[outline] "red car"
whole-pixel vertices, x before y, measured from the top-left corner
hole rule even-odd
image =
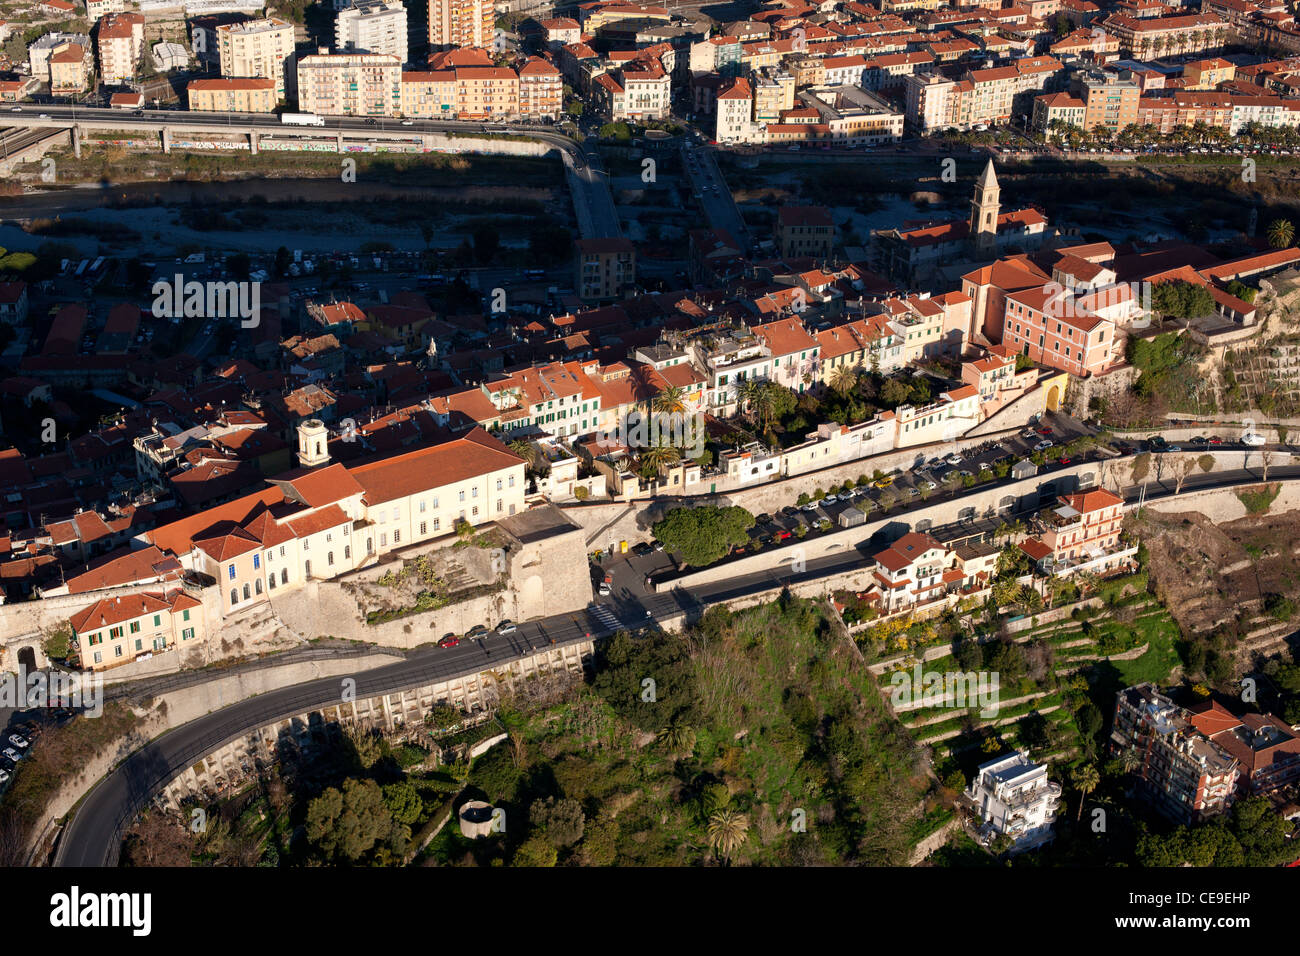
[[[1059,460],[1060,464],[1065,465],[1069,465],[1071,462],[1071,458],[1063,456]]]
[[[1045,426],[1037,430],[1039,434],[1046,436],[1050,436],[1052,433],[1052,429]]]
[[[460,642],[460,638],[454,634],[447,634],[437,642],[437,645],[442,648],[451,648],[457,646]]]
[[[1208,438],[1208,443],[1211,445],[1222,445],[1222,438],[1215,436]]]
[[[777,541],[782,541],[790,538],[792,533],[788,530],[783,530],[778,532],[775,536]]]

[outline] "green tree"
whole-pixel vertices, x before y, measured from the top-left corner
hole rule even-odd
[[[715,812],[710,816],[707,829],[708,842],[713,851],[729,863],[731,856],[746,842],[749,825],[748,816],[730,808],[723,808]]]
[[[1268,225],[1266,234],[1270,246],[1275,249],[1282,249],[1289,248],[1294,240],[1295,232],[1294,226],[1290,220],[1284,219],[1275,219]]]
[[[414,785],[407,779],[383,787],[383,798],[393,820],[399,824],[413,825],[418,821],[423,810],[423,802]]]
[[[557,799],[552,796],[543,800],[535,801],[530,808],[530,820],[532,825],[543,830],[548,840],[557,848],[565,848],[571,846],[581,840],[584,832],[585,818],[581,805],[578,801],[567,798]]]
[[[326,858],[344,862],[357,862],[389,833],[392,827],[392,817],[378,784],[373,781],[352,778],[345,781],[342,791],[331,787],[309,803],[306,824],[306,837]]]
[[[1080,793],[1080,797],[1077,821],[1081,819],[1082,810],[1085,797],[1097,787],[1100,781],[1099,775],[1096,767],[1091,763],[1081,765],[1073,770],[1071,774],[1071,782]]]
[[[742,507],[703,507],[674,509],[653,526],[654,537],[663,543],[667,549],[680,555],[685,564],[698,567],[707,566],[729,553],[732,547],[742,546],[748,542],[747,531],[754,526],[754,516]]]
[[[516,850],[513,860],[513,865],[519,867],[553,867],[557,865],[558,855],[555,845],[542,833],[538,833],[531,836]]]

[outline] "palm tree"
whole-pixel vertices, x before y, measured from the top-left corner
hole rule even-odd
[[[1284,249],[1290,247],[1295,235],[1294,225],[1289,220],[1283,219],[1278,219],[1271,222],[1267,229],[1267,236],[1270,246],[1275,249]]]
[[[1142,757],[1135,747],[1129,746],[1123,753],[1120,758],[1121,765],[1126,773],[1133,773],[1143,764]]]
[[[749,378],[739,382],[736,387],[739,410],[743,409],[750,414],[752,419],[755,410],[754,404],[761,387],[757,379]]]
[[[1072,770],[1071,779],[1073,784],[1080,793],[1080,803],[1076,823],[1081,820],[1084,798],[1096,788],[1100,781],[1097,769],[1091,764],[1085,764]]]
[[[664,443],[660,443],[644,449],[639,456],[643,465],[650,465],[657,471],[663,467],[673,465],[680,461],[681,453],[679,449]]]
[[[693,728],[686,724],[675,721],[660,731],[659,738],[671,754],[688,753],[694,750],[696,739],[696,734]]]
[[[858,374],[856,368],[846,364],[835,367],[829,375],[827,383],[832,390],[842,397],[850,393],[857,386]]]
[[[537,450],[532,443],[524,439],[516,439],[510,443],[509,447],[511,451],[525,460],[530,468],[536,464],[537,454]]]
[[[762,428],[766,430],[769,419],[774,409],[776,400],[775,389],[781,387],[771,383],[764,383],[759,385],[751,399],[751,402]]]
[[[723,857],[724,861],[729,862],[731,855],[746,841],[749,822],[746,815],[729,808],[723,808],[714,812],[709,818],[707,829],[708,842],[713,851]]]
[[[687,410],[684,390],[677,386],[672,384],[655,395],[650,402],[652,411],[664,414],[684,414]]]

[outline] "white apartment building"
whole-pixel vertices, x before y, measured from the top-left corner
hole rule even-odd
[[[134,77],[144,48],[144,30],[145,18],[137,13],[110,13],[101,18],[96,28],[97,49],[101,82],[110,86],[116,86]]]
[[[753,90],[748,79],[734,79],[718,92],[716,99],[715,130],[715,140],[724,144],[757,142],[763,139],[763,127],[753,122]]]
[[[408,61],[407,11],[399,0],[362,0],[355,5],[344,9],[337,14],[335,24],[335,47],[337,52],[362,53],[396,56],[401,64]]]
[[[88,22],[94,24],[98,19],[107,14],[125,12],[126,7],[124,0],[86,0],[86,13]]]
[[[301,111],[329,115],[394,116],[401,112],[401,92],[402,62],[397,56],[372,54],[334,54],[323,53],[303,57],[298,63],[298,103]]]
[[[495,35],[495,10],[492,0],[428,0],[428,41],[432,47],[469,47],[486,48],[491,46]]]
[[[31,75],[46,83],[51,81],[49,58],[61,48],[69,44],[76,44],[87,50],[92,48],[89,37],[85,35],[55,32],[51,32],[32,42],[28,47],[28,57]]]
[[[988,762],[978,768],[977,776],[965,793],[982,819],[981,833],[989,843],[1003,833],[1014,840],[1011,852],[1034,848],[1053,839],[1053,825],[1062,790],[1061,786],[1048,780],[1046,765],[1033,763],[1025,753],[1017,751]]]
[[[287,63],[294,57],[294,25],[277,18],[267,18],[240,23],[224,24],[216,28],[217,43],[220,72],[223,77],[254,77],[269,78],[275,81],[277,94],[283,96],[286,89]]]

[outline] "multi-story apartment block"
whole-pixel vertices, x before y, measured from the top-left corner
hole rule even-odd
[[[822,381],[826,381],[833,370],[841,366],[885,373],[901,368],[903,349],[901,332],[883,314],[864,316],[816,333],[819,345]]]
[[[29,65],[32,76],[44,82],[50,82],[51,78],[50,60],[53,54],[64,49],[70,44],[77,44],[84,50],[91,50],[90,37],[85,35],[51,32],[32,42],[27,48]]]
[[[1236,715],[1216,701],[1206,700],[1187,708],[1179,707],[1150,683],[1126,688],[1118,694],[1111,739],[1113,753],[1136,753],[1136,773],[1143,782],[1145,791],[1165,814],[1182,823],[1198,821],[1227,809],[1236,799],[1251,795],[1269,794],[1300,781],[1300,736],[1287,723],[1268,713]]]
[[[598,111],[615,121],[629,119],[637,121],[656,120],[666,118],[671,108],[671,77],[657,61],[637,60],[628,63],[615,72],[601,74],[593,80],[591,89]]]
[[[144,30],[145,18],[139,13],[112,13],[101,17],[96,28],[96,39],[101,83],[112,86],[118,85],[134,76],[144,49]]]
[[[514,70],[504,67],[474,66],[457,68],[455,72],[458,89],[458,105],[459,119],[497,119],[517,116],[519,112],[519,95],[520,79]]]
[[[897,429],[897,442],[900,447],[904,447],[953,439],[965,433],[979,423],[980,402],[977,390],[968,384],[940,393],[936,401],[923,406],[903,405],[894,410]]]
[[[279,99],[273,78],[220,78],[191,80],[187,87],[188,108],[193,111],[211,111],[265,113],[273,112]]]
[[[428,41],[434,48],[455,47],[468,47],[485,48],[491,46],[495,33],[495,14],[492,0],[428,0]]]
[[[717,93],[715,107],[715,139],[721,144],[746,143],[758,141],[762,138],[762,128],[753,121],[754,100],[752,87],[748,79],[738,78],[725,82]]]
[[[1062,495],[1056,507],[1045,511],[1036,519],[1037,535],[1024,540],[1019,547],[1045,571],[1058,575],[1086,572],[1105,574],[1132,567],[1136,562],[1137,545],[1123,546],[1120,539],[1124,509],[1123,499],[1105,488]]]
[[[525,368],[493,377],[479,388],[495,410],[503,433],[542,431],[551,436],[561,438],[587,434],[601,427],[615,428],[618,422],[610,422],[605,413],[597,362],[565,362]]]
[[[1046,765],[1034,763],[1025,752],[1018,751],[980,765],[976,775],[965,794],[982,821],[980,835],[987,843],[999,836],[1009,837],[1013,841],[1010,852],[1018,852],[1039,846],[1053,839],[1053,825],[1062,794],[1062,787],[1048,779]]]
[[[588,301],[618,298],[635,283],[635,249],[631,241],[623,238],[578,239],[575,244],[575,288],[580,298]]]
[[[1221,48],[1232,35],[1232,29],[1226,21],[1213,13],[1204,13],[1138,18],[1116,13],[1102,21],[1101,26],[1106,32],[1117,39],[1123,52],[1140,59],[1158,58],[1163,55],[1178,56]]]
[[[1002,330],[1001,341],[1038,363],[1084,378],[1106,371],[1122,359],[1122,350],[1116,340],[1116,324],[1085,308],[1086,299],[1077,298],[1068,290],[1051,283],[1043,287],[1014,292],[1007,295]]]
[[[559,69],[548,60],[541,57],[532,57],[518,70],[518,114],[527,118],[558,118],[563,107],[563,77]]]
[[[898,111],[879,95],[856,86],[845,85],[811,88],[800,92],[797,97],[801,105],[817,112],[816,123],[825,127],[827,139],[840,146],[875,145],[894,142],[902,138],[904,127],[904,114]]]
[[[1139,762],[1136,774],[1143,783],[1145,792],[1162,812],[1176,821],[1184,823],[1198,822],[1226,810],[1234,801],[1241,775],[1240,761],[1202,733],[1190,712],[1176,705],[1153,685],[1149,683],[1123,689],[1117,696],[1111,736],[1112,750],[1118,754],[1134,750]]]
[[[178,647],[196,646],[208,637],[201,602],[185,590],[178,590],[138,593],[102,599],[72,615],[70,621],[74,636],[76,652],[85,670],[101,671]]]
[[[706,378],[705,393],[706,406],[710,413],[722,417],[728,417],[740,409],[740,385],[747,380],[772,381],[773,359],[770,350],[752,330],[746,327],[721,327],[698,335],[690,341],[690,348],[694,364]]]
[[[400,92],[401,116],[417,118],[455,118],[457,114],[458,90],[455,70],[407,72],[401,73]]]
[[[809,257],[827,259],[832,255],[835,241],[835,226],[829,208],[822,206],[783,206],[778,211],[775,226],[776,253],[783,258]]]
[[[302,57],[298,64],[298,107],[304,111],[327,115],[395,116],[401,111],[401,62],[396,56],[372,54],[336,54],[321,53]]]
[[[1139,84],[1133,78],[1123,78],[1113,73],[1098,71],[1091,71],[1079,78],[1080,97],[1083,101],[1085,109],[1082,125],[1087,130],[1102,128],[1114,134],[1138,122],[1138,108],[1140,96]]]
[[[820,378],[819,345],[817,339],[810,334],[799,317],[795,316],[759,325],[753,328],[754,333],[766,347],[772,358],[771,380],[792,390],[801,393]]]
[[[51,93],[64,94],[82,92],[88,89],[93,72],[93,58],[90,45],[73,42],[68,42],[55,47],[48,59]]]
[[[102,17],[108,14],[126,12],[125,0],[85,0],[87,21],[93,24]]]
[[[295,50],[293,25],[278,18],[265,19],[219,25],[215,29],[220,72],[223,77],[256,77],[269,78],[275,80],[277,96],[283,97],[286,90],[286,76]]]
[[[795,107],[795,81],[793,75],[783,70],[768,68],[760,71],[751,77],[754,101],[753,108],[753,118],[756,124],[765,124],[779,121],[782,112]]]
[[[337,52],[361,53],[396,56],[401,64],[408,60],[408,39],[407,12],[400,0],[359,0],[359,2],[340,11],[335,17],[335,47]]]

